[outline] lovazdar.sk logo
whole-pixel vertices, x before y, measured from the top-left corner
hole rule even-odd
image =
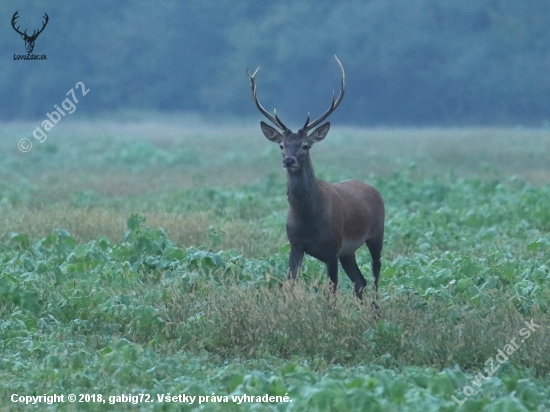
[[[35,42],[39,35],[40,35],[47,25],[49,20],[49,16],[45,12],[43,17],[44,19],[41,29],[34,29],[32,35],[27,34],[27,29],[21,32],[20,25],[16,22],[19,17],[18,11],[16,11],[12,17],[11,24],[13,28],[21,37],[24,40],[27,53],[26,55],[20,55],[14,54],[14,60],[46,60],[47,58],[45,54],[39,55],[32,54],[35,46]]]

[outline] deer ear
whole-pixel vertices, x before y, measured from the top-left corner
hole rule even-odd
[[[326,123],[322,125],[317,128],[308,136],[312,144],[320,141],[324,139],[328,133],[330,126],[330,122],[326,122]]]
[[[262,131],[265,137],[269,140],[276,143],[280,143],[282,141],[283,137],[281,133],[279,132],[274,128],[266,124],[265,122],[261,121],[260,123]]]

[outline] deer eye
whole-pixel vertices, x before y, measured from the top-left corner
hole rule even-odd
[[[279,144],[280,149],[283,150],[284,148],[283,144]]]
[[[305,142],[302,146],[303,151],[304,150],[308,150],[309,149],[309,145],[306,143]]]

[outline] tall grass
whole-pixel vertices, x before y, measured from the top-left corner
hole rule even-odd
[[[507,300],[497,298],[491,305],[470,310],[445,304],[434,299],[421,302],[418,298],[391,296],[380,303],[380,312],[371,310],[369,305],[362,305],[350,294],[338,295],[336,299],[327,299],[326,293],[317,293],[325,286],[299,283],[281,288],[244,288],[234,285],[214,290],[205,297],[186,296],[183,300],[175,290],[164,314],[170,321],[164,328],[168,347],[184,347],[194,350],[206,350],[227,359],[272,356],[287,358],[304,358],[314,363],[350,365],[372,363],[385,367],[428,366],[440,369],[453,367],[457,364],[471,371],[484,370],[485,362],[513,339],[520,341],[519,331],[525,327],[526,313],[522,313]],[[541,378],[550,372],[550,360],[543,355],[550,349],[549,315],[534,308],[528,315],[541,327],[522,343],[518,354],[511,356],[510,366],[533,369]]]

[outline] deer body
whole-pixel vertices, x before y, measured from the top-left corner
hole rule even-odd
[[[336,288],[338,280],[338,260],[354,285],[356,296],[361,299],[366,282],[356,263],[355,252],[361,245],[366,244],[371,254],[374,286],[376,292],[381,264],[380,260],[384,231],[384,206],[381,196],[374,188],[358,180],[348,180],[332,184],[316,179],[310,157],[310,147],[325,138],[330,127],[328,122],[319,127],[308,135],[309,130],[321,123],[340,103],[344,92],[344,72],[340,62],[336,59],[342,71],[342,90],[337,100],[333,98],[330,109],[313,122],[309,123],[309,115],[304,126],[296,134],[289,130],[276,115],[272,116],[266,112],[257,100],[254,79],[256,72],[250,76],[252,95],[259,110],[278,127],[282,129],[282,133],[261,121],[261,129],[268,140],[279,144],[283,158],[283,165],[287,173],[287,192],[289,207],[287,217],[286,230],[290,245],[289,268],[288,277],[295,280],[305,252],[326,264],[333,293]]]
[[[305,252],[325,263],[330,257],[341,257],[353,253],[368,240],[376,238],[383,231],[383,206],[379,194],[371,187],[357,180],[349,180],[332,185],[323,181],[316,181],[318,196],[316,205],[304,203],[297,205],[294,200],[301,195],[295,191],[289,191],[289,209],[287,217],[287,232],[291,245],[302,246]],[[374,208],[367,206],[374,203],[379,207]]]

